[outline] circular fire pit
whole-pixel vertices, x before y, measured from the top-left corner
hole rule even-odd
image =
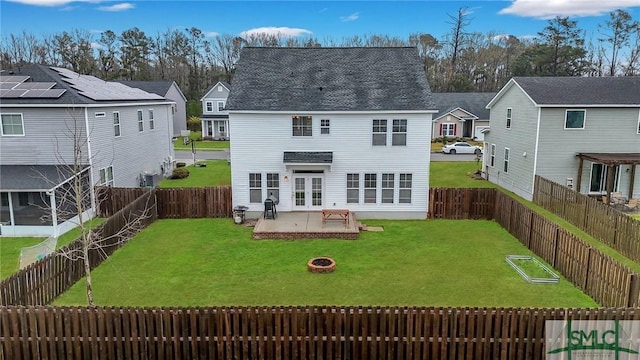
[[[332,258],[326,257],[317,257],[310,260],[307,264],[308,269],[310,272],[321,273],[328,273],[334,271],[336,267],[336,263]]]

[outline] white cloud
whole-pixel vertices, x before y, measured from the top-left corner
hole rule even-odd
[[[261,27],[248,30],[240,33],[239,35],[244,38],[252,36],[261,34],[274,35],[278,35],[284,37],[295,37],[305,35],[310,35],[313,33],[310,31],[305,29],[284,27]]]
[[[91,43],[91,48],[94,49],[98,50],[102,50],[106,49],[106,47],[98,43],[94,42]]]
[[[547,0],[543,3],[539,0],[514,0],[511,5],[499,11],[499,14],[510,14],[525,17],[529,17],[545,19],[553,18],[557,16],[572,17],[598,16],[612,11],[616,9],[640,6],[640,0]]]
[[[121,4],[117,4],[109,6],[102,6],[98,7],[98,10],[103,11],[112,12],[116,12],[129,10],[134,8],[134,5],[130,3],[119,3]]]
[[[218,32],[210,31],[204,31],[203,34],[206,37],[215,37],[219,35],[219,33]]]
[[[8,1],[27,5],[40,6],[48,6],[52,7],[70,4],[70,3],[75,2],[82,2],[97,3],[101,0],[6,0]]]
[[[359,14],[360,13],[356,12],[352,14],[347,16],[342,16],[341,15],[340,20],[344,22],[354,21],[358,19],[359,18]]]

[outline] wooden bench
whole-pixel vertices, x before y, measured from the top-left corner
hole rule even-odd
[[[344,222],[345,226],[348,225],[349,221],[349,216],[350,214],[348,209],[323,209],[322,212],[322,224],[324,225],[325,224],[327,220],[339,220]]]

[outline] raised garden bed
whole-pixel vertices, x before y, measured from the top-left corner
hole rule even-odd
[[[511,265],[517,273],[527,281],[531,283],[558,283],[559,279],[558,275],[554,273],[551,269],[534,257],[530,256],[516,255],[508,255],[506,258],[507,263]]]

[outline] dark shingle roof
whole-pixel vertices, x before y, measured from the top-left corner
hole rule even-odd
[[[140,89],[150,93],[153,93],[165,97],[168,91],[173,83],[173,81],[164,80],[166,81],[118,81],[118,82],[128,86]]]
[[[490,110],[485,107],[496,94],[497,93],[433,93],[432,95],[435,105],[439,112],[433,117],[435,118],[439,117],[459,107],[460,108],[473,114],[480,119],[489,119]]]
[[[72,172],[69,166],[63,165],[0,165],[0,190],[6,191],[25,190],[40,190],[44,191],[52,188],[71,177]]]
[[[415,48],[253,48],[249,47],[242,50],[233,81],[233,87],[226,106],[227,110],[298,111],[355,111],[378,110],[429,110],[434,108],[428,83]]]
[[[142,99],[128,100],[103,100],[97,101],[82,95],[69,84],[61,79],[64,79],[58,72],[45,65],[33,64],[1,72],[4,75],[20,75],[29,76],[29,81],[40,82],[55,82],[56,84],[52,89],[65,89],[66,91],[58,98],[2,98],[1,103],[4,104],[61,104],[65,105],[102,104],[130,102],[149,101],[149,99],[156,101],[163,101],[158,99],[154,99],[155,95],[146,100]]]
[[[514,77],[513,79],[538,105],[640,105],[640,77],[634,77]]]
[[[315,164],[324,163],[328,164],[332,163],[333,157],[333,152],[284,152],[283,159],[283,163],[309,163]]]

